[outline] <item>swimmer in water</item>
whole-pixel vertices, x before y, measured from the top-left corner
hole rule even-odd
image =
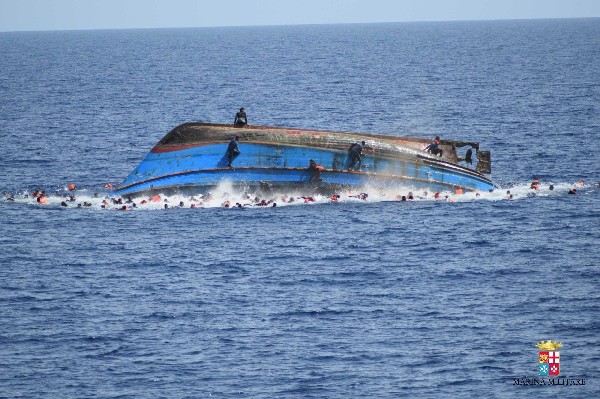
[[[539,178],[535,178],[532,183],[531,182],[530,189],[540,190],[539,189],[540,182]]]
[[[309,197],[298,197],[299,200],[300,198],[304,199],[304,202],[307,203],[311,202],[315,202],[315,199],[311,196],[307,196]]]
[[[357,198],[363,200],[367,200],[368,196],[368,193],[361,193],[355,196],[350,195],[349,197],[352,197]]]

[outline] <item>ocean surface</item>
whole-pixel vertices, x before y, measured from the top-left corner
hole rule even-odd
[[[600,19],[598,19],[184,29],[0,33],[0,191],[7,191],[0,201],[0,398],[435,398],[600,397],[600,187]],[[101,209],[106,183],[120,183],[158,140],[176,125],[189,121],[230,123],[241,106],[247,109],[250,124],[272,125],[478,141],[492,153],[493,180],[501,187],[494,192],[432,200],[431,195],[408,202],[395,201],[394,193],[372,193],[366,202],[344,195],[340,202],[319,198],[316,203],[230,209],[217,205],[194,209],[156,206],[125,212]],[[561,341],[561,378],[585,380],[585,385],[515,386],[515,379],[538,377],[536,342],[549,339]],[[77,185],[76,200],[63,207],[54,192],[64,193],[69,182]],[[54,195],[45,206],[27,198],[38,187]],[[539,192],[528,188],[534,176],[542,180]],[[166,198],[172,205],[186,199]],[[85,200],[93,206],[77,208]]]

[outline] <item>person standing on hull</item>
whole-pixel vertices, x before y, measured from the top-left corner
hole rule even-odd
[[[242,127],[247,125],[248,123],[247,115],[244,108],[240,108],[239,112],[236,113],[234,121],[234,126],[237,127]]]
[[[471,148],[469,148],[466,153],[465,157],[465,161],[467,164],[472,165],[473,163],[472,156],[472,152],[473,152]]]
[[[235,136],[230,142],[227,149],[228,163],[227,167],[232,169],[232,163],[235,158],[240,155],[240,151],[238,145],[238,141],[240,138],[240,136]]]
[[[443,150],[439,147],[441,143],[440,137],[436,136],[432,141],[424,150],[425,151],[434,154],[432,155],[437,155],[440,157],[444,156],[443,155]]]
[[[362,150],[366,143],[363,141],[360,143],[353,143],[349,149],[350,162],[349,165],[348,170],[356,170],[360,171],[362,163]],[[356,168],[355,166],[358,162],[358,166]]]

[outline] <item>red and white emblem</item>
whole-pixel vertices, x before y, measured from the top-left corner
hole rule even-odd
[[[563,347],[562,343],[555,341],[548,340],[546,341],[541,341],[535,345],[542,350],[538,353],[538,368],[540,376],[556,376],[560,375],[560,352],[555,349]]]
[[[554,376],[558,376],[560,373],[560,352],[558,351],[549,351],[548,354],[549,371],[549,375]]]

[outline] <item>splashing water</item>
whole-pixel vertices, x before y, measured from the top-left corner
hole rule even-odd
[[[538,190],[532,189],[528,183],[524,183],[497,189],[491,192],[472,191],[461,194],[451,191],[446,191],[435,193],[412,187],[400,187],[383,189],[366,186],[359,190],[345,190],[333,195],[303,193],[298,190],[262,192],[247,191],[234,188],[231,182],[225,181],[209,191],[190,194],[176,194],[154,193],[132,198],[128,196],[117,197],[109,190],[95,192],[86,188],[71,191],[66,186],[47,196],[47,203],[40,203],[33,194],[35,190],[25,190],[15,193],[3,192],[3,201],[49,208],[108,210],[167,210],[177,208],[256,208],[290,206],[357,202],[400,202],[404,201],[415,202],[426,201],[457,202],[520,200],[540,196],[566,196],[573,188],[580,194],[593,190],[595,186],[579,183],[550,183],[540,186]]]

